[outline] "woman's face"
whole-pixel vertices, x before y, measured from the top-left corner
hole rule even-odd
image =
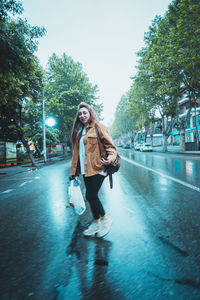
[[[87,126],[89,124],[90,120],[90,114],[87,108],[83,107],[79,109],[79,111],[78,115],[80,120],[83,124],[85,126]]]

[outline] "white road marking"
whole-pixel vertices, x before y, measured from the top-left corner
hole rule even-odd
[[[17,186],[19,187],[23,187],[25,184],[33,182],[33,180],[29,180],[29,181],[24,182]],[[15,189],[9,189],[7,190],[6,190],[0,193],[8,193],[14,190]],[[30,177],[26,178],[19,178],[22,179],[32,179],[30,178],[36,179],[40,179],[40,177]],[[6,181],[11,180],[17,180],[15,179],[10,179],[4,178]],[[2,179],[1,180],[2,182]]]
[[[124,160],[132,164],[143,168],[147,170],[155,173],[156,174],[166,178],[170,180],[174,181],[178,183],[194,190],[200,192],[200,188],[183,181],[175,178],[173,177],[160,172],[148,167],[134,161],[123,156],[121,156],[123,160]]]
[[[19,187],[21,187],[25,185],[26,184],[28,183],[26,182],[24,182],[20,184]]]
[[[3,177],[5,178],[1,178],[1,181],[5,180],[6,181],[16,181],[16,178],[9,178]],[[20,178],[17,180],[21,179],[20,180],[36,179],[40,179],[40,177],[28,177],[24,178]]]
[[[1,193],[8,193],[12,191],[13,191],[13,189],[9,189],[3,192]]]
[[[132,210],[126,207],[125,207],[128,211],[134,214],[135,214],[135,211]]]

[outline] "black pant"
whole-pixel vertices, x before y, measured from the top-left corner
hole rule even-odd
[[[101,186],[105,178],[106,177],[98,174],[96,175],[95,175],[87,177],[83,176],[86,188],[86,198],[90,204],[91,209],[93,214],[94,219],[98,219],[106,214],[103,207],[98,197],[98,193]]]

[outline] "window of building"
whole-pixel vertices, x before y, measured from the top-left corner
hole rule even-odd
[[[185,141],[188,142],[192,142],[192,138],[191,133],[186,133],[185,137]]]
[[[185,111],[184,112],[184,107],[182,107],[181,110],[180,114],[181,113],[182,115]]]
[[[200,125],[200,113],[197,117],[197,125]]]
[[[186,127],[187,129],[190,128],[190,120],[191,119],[187,120],[187,124]]]
[[[192,118],[192,124],[194,128],[196,126],[195,117],[194,115]]]

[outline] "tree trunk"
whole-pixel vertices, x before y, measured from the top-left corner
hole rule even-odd
[[[162,137],[163,143],[163,152],[167,152],[167,142],[168,136],[165,134],[164,133]]]
[[[163,150],[161,151],[166,152],[167,152],[167,137],[168,139],[167,130],[167,117],[164,115],[162,115],[162,136],[163,146]]]
[[[63,140],[65,144],[64,147],[64,155],[67,156],[68,154],[68,145],[70,145],[70,135],[69,134],[67,135],[62,135],[64,136]]]
[[[180,132],[180,144],[181,152],[182,152],[186,151],[185,138],[185,129],[181,129]]]
[[[151,145],[153,148],[153,128],[151,128],[150,131],[150,137]]]
[[[198,151],[199,149],[199,135],[198,131],[197,118],[196,107],[196,103],[195,106],[195,131],[196,135],[195,133],[196,137],[196,145]],[[197,101],[196,99],[195,101]]]
[[[37,166],[37,165],[33,156],[31,152],[28,144],[22,135],[21,138],[20,136],[21,141],[26,149],[32,164],[32,166]]]
[[[37,166],[37,165],[33,156],[30,150],[29,146],[27,142],[24,138],[23,132],[21,128],[17,123],[15,119],[15,125],[18,131],[19,137],[23,145],[27,151],[28,154],[32,164],[32,166]]]

